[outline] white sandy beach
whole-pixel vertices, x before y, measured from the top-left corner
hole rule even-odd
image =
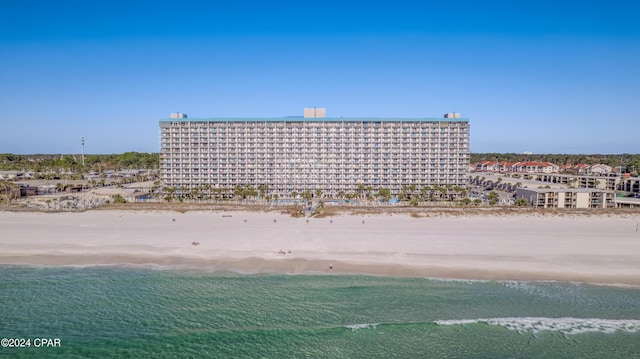
[[[315,218],[293,218],[288,215],[273,213],[207,212],[90,211],[82,213],[24,213],[0,212],[0,264],[73,265],[147,265],[174,268],[194,268],[215,271],[235,271],[243,273],[281,272],[286,273],[369,274],[373,275],[505,280],[551,280],[630,285],[640,285],[640,232],[636,231],[640,215],[575,215],[554,217],[529,215],[487,216],[449,216],[414,218],[404,214]],[[194,240],[201,244],[193,247]]]

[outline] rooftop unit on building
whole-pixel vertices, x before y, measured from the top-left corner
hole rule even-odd
[[[304,118],[325,118],[326,116],[326,108],[317,108],[313,107],[315,108],[304,108]]]
[[[175,113],[171,113],[170,118],[176,119],[179,118],[187,118],[187,114],[179,112]]]

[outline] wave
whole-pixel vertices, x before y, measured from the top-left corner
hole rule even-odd
[[[537,333],[543,331],[556,331],[565,334],[572,335],[589,332],[595,332],[612,333],[618,331],[622,331],[634,333],[640,331],[640,320],[625,319],[619,320],[612,319],[563,317],[559,318],[533,317],[513,317],[509,318],[497,318],[449,320],[442,320],[433,322],[439,325],[460,325],[481,323],[500,326],[512,330],[523,333]]]
[[[468,284],[485,283],[489,283],[493,281],[491,280],[477,279],[468,279],[448,278],[426,277],[424,279],[434,282],[457,283]]]
[[[380,326],[380,323],[365,323],[361,324],[348,325],[345,327],[354,331],[362,329],[376,329],[379,324]]]

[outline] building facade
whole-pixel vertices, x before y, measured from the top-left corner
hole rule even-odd
[[[531,206],[539,208],[613,208],[616,206],[615,201],[615,191],[581,188],[575,189],[565,188],[560,189],[536,188],[517,188],[515,196],[516,199],[525,199]]]
[[[444,118],[327,118],[323,109],[305,109],[305,116],[280,118],[231,118],[197,119],[173,116],[169,119],[160,120],[161,138],[160,164],[163,186],[187,189],[204,186],[231,191],[236,185],[267,186],[266,194],[287,198],[294,192],[310,191],[315,194],[319,189],[324,197],[336,197],[340,192],[349,193],[366,187],[376,191],[381,188],[387,188],[396,196],[404,185],[415,185],[419,188],[428,185],[464,185],[467,181],[469,162],[469,120],[449,114]]]

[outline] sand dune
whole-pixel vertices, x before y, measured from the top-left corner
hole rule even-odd
[[[24,213],[0,212],[0,264],[87,265],[127,264],[249,273],[277,272],[286,273],[369,274],[373,275],[506,280],[551,280],[614,284],[640,285],[640,233],[636,231],[640,215],[589,216],[577,215],[558,217],[528,215],[492,216],[448,216],[415,218],[405,215],[344,216],[325,218],[295,218],[277,213],[207,212],[90,211],[82,213]]]

